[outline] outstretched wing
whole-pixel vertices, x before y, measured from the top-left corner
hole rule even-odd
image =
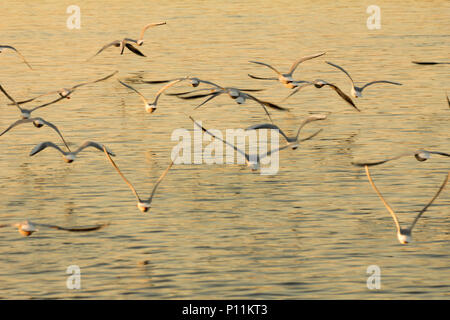
[[[172,167],[174,163],[173,159],[166,169],[158,179],[155,183],[148,201],[151,202],[156,191],[159,185],[167,174],[171,167]]]
[[[325,54],[326,54],[326,52],[323,52],[303,57],[294,62],[290,69],[289,68],[288,75],[292,76],[293,72],[295,71],[299,64],[303,62],[314,58],[319,57]]]
[[[251,63],[253,63],[265,66],[271,69],[279,75],[282,75],[279,71],[270,65],[262,62],[252,61],[248,61]]]
[[[99,82],[106,80],[110,78],[119,72],[120,71],[116,71],[102,78],[92,81],[81,83],[76,85],[71,88],[74,89],[75,89],[82,86],[89,84],[91,84]]]
[[[59,151],[60,153],[65,154],[66,154],[60,147],[53,143],[49,141],[45,142],[40,143],[33,148],[30,153],[29,156],[33,156],[43,150],[48,147],[51,147]]]
[[[80,227],[68,228],[55,225],[44,224],[32,223],[37,226],[45,227],[53,229],[66,231],[73,232],[85,232],[98,230],[103,228],[109,225],[109,223],[92,226],[86,227]]]
[[[340,89],[335,85],[330,83],[325,84],[325,85],[330,87],[344,100],[359,112],[361,112],[361,110],[357,108],[357,107],[349,96],[347,95]]]
[[[21,112],[22,110],[22,109],[18,103],[8,94],[0,84],[0,89],[9,100],[15,105],[16,105]]]
[[[125,45],[129,50],[137,55],[144,57],[146,57],[142,52],[129,43],[126,43]]]
[[[274,77],[260,77],[249,74],[248,75],[249,77],[254,79],[261,80],[278,80],[278,78]]]
[[[0,49],[1,49],[5,48],[10,49],[16,52],[21,58],[25,64],[27,64],[28,67],[32,70],[33,70],[31,66],[26,60],[24,57],[18,50],[11,46],[7,45],[2,45],[1,47],[0,45]]]
[[[194,120],[190,115],[189,118],[193,121],[195,125],[201,129],[202,129],[202,131],[208,134],[216,139],[231,147],[239,153],[243,155],[247,160],[247,161],[249,160],[249,156],[243,151],[233,144],[229,143],[228,141],[224,140],[217,136],[212,133],[206,129],[201,125]]]
[[[135,195],[139,202],[141,202],[141,200],[136,190],[133,185],[129,182],[123,174],[110,156],[108,151],[106,148],[106,146],[103,146],[103,150],[106,156],[112,165],[116,170]]]
[[[104,146],[95,142],[91,141],[85,141],[75,152],[76,154],[80,152],[86,148],[91,147],[98,149],[100,151],[104,151]],[[106,148],[109,155],[115,156],[115,154]]]
[[[132,90],[139,95],[141,99],[142,99],[144,103],[147,103],[147,101],[144,95],[139,92],[138,90],[131,86],[125,83],[118,79],[118,82],[124,86]]]
[[[365,88],[371,85],[379,83],[384,83],[396,85],[402,85],[401,83],[395,82],[384,80],[380,80],[378,81],[373,81],[366,84],[360,88],[361,90],[361,91]]]
[[[250,130],[267,129],[271,129],[278,130],[281,135],[289,142],[289,138],[288,137],[277,125],[265,123],[266,124],[259,124],[251,126],[245,129],[246,131]]]
[[[412,231],[412,230],[419,219],[422,215],[431,205],[439,195],[442,191],[447,183],[448,182],[450,173],[448,173],[442,184],[437,192],[427,205],[422,209],[416,217],[412,224],[411,223],[410,231]]]
[[[119,47],[121,45],[121,41],[120,40],[116,40],[112,42],[103,46],[97,53],[87,60],[88,61],[90,60],[99,54],[106,49],[112,46]]]
[[[347,71],[341,67],[337,65],[330,62],[326,61],[326,63],[334,67],[339,69],[340,70],[345,73],[350,80],[353,86],[354,86],[354,82],[353,80]]]
[[[167,23],[165,22],[161,22],[157,23],[152,23],[146,25],[146,27],[145,25],[141,31],[139,38],[139,40],[143,41],[144,35],[145,33],[148,28],[161,25],[165,25]]]

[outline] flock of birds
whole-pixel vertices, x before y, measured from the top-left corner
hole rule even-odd
[[[262,91],[258,89],[242,89],[222,86],[207,80],[188,76],[168,80],[141,81],[147,84],[165,84],[157,93],[153,101],[149,101],[143,94],[129,84],[117,79],[120,84],[136,93],[144,103],[145,110],[149,113],[156,112],[158,100],[164,92],[178,83],[186,82],[195,88],[201,85],[206,87],[188,91],[175,93],[165,93],[186,100],[207,98],[194,108],[199,108],[213,99],[223,94],[227,95],[238,104],[242,104],[249,100],[253,101],[261,106],[270,123],[263,123],[246,128],[246,130],[273,129],[278,130],[282,137],[286,140],[286,144],[274,150],[270,150],[264,154],[250,155],[233,144],[219,137],[204,127],[192,117],[188,116],[198,128],[232,148],[245,157],[247,165],[253,170],[259,170],[262,159],[273,153],[288,148],[297,149],[301,142],[311,139],[320,133],[321,129],[306,138],[298,139],[303,127],[309,123],[326,119],[328,115],[320,114],[312,114],[301,122],[295,136],[289,136],[274,124],[268,109],[286,112],[290,110],[268,101],[261,100],[248,92]],[[138,201],[137,206],[141,212],[147,212],[151,207],[152,200],[158,187],[175,162],[174,158],[155,183],[148,199],[140,197],[132,184],[128,181],[112,158],[115,154],[104,145],[94,141],[85,141],[76,150],[72,151],[57,126],[39,117],[31,117],[32,112],[70,98],[75,91],[84,86],[93,84],[110,79],[119,72],[115,72],[95,80],[78,84],[68,88],[63,88],[45,93],[26,100],[18,101],[11,96],[0,83],[0,90],[10,103],[18,108],[21,118],[13,123],[0,134],[2,136],[19,125],[30,123],[39,128],[45,125],[54,130],[62,140],[66,150],[51,141],[41,142],[32,149],[29,155],[33,156],[49,147],[53,148],[61,153],[65,162],[70,163],[74,161],[79,153],[87,148],[94,148],[104,153],[110,163],[132,191]],[[326,51],[303,57],[294,62],[287,73],[283,73],[274,67],[266,63],[257,61],[248,62],[271,69],[277,75],[272,77],[256,76],[248,73],[249,78],[258,80],[277,81],[292,91],[284,100],[295,94],[305,87],[312,86],[319,89],[325,86],[335,91],[340,98],[357,111],[361,112],[352,99],[362,97],[363,90],[375,84],[403,85],[397,82],[386,80],[371,81],[361,86],[356,86],[354,80],[344,68],[334,63],[325,61],[329,65],[345,74],[351,85],[350,94],[346,94],[335,84],[319,79],[311,81],[295,80],[292,76],[301,63],[324,56]],[[425,161],[432,155],[450,157],[450,154],[436,151],[418,150],[413,152],[374,162],[351,162],[356,166],[364,167],[368,178],[369,182],[393,218],[397,231],[397,237],[400,243],[405,244],[411,242],[412,238],[411,233],[418,220],[437,198],[449,181],[449,172],[435,195],[429,202],[418,214],[410,227],[405,229],[401,227],[397,216],[375,185],[370,174],[369,167],[378,165],[407,156],[413,156],[419,161]],[[40,224],[29,221],[0,225],[0,228],[11,226],[15,228],[24,236],[29,236],[41,227],[72,232],[81,232],[94,231],[106,227],[109,223],[91,226],[68,228],[55,225]],[[166,21],[145,25],[137,40],[129,38],[114,41],[102,47],[89,61],[110,47],[118,47],[122,56],[126,48],[135,55],[146,57],[136,46],[144,45],[144,35],[147,29],[157,26],[165,25]],[[55,99],[26,110],[24,105],[49,95],[56,95]],[[12,46],[6,45],[0,45],[0,53],[4,50],[13,50],[32,71],[31,66],[20,52]],[[449,64],[448,62],[423,62],[413,61],[413,63],[422,65]],[[450,100],[447,95],[447,102],[450,109]]]

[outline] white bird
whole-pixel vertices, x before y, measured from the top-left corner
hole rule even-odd
[[[144,43],[143,39],[145,31],[149,28],[154,26],[163,25],[167,23],[165,22],[161,22],[159,23],[155,23],[147,24],[142,30],[140,34],[140,36],[138,40],[134,40],[129,38],[124,38],[121,40],[116,40],[102,47],[95,55],[88,59],[88,61],[90,60],[99,54],[106,49],[113,46],[116,47],[120,47],[120,54],[122,55],[125,48],[125,47],[129,50],[137,55],[145,57],[145,55],[140,51],[132,45],[132,43],[136,44],[140,46]]]
[[[66,163],[70,163],[74,161],[76,158],[77,154],[86,148],[91,147],[98,149],[99,151],[103,151],[103,145],[101,145],[95,142],[90,141],[86,141],[76,150],[72,152],[68,146],[68,152],[64,151],[54,143],[47,141],[48,142],[44,142],[40,143],[34,147],[31,151],[29,155],[33,156],[48,147],[51,147],[57,150],[63,155],[63,159]],[[115,154],[110,151],[107,152],[113,156],[115,156]]]
[[[366,173],[370,183],[373,188],[391,215],[393,219],[396,226],[397,232],[397,238],[401,244],[409,244],[412,240],[412,231],[417,222],[424,212],[428,209],[444,188],[448,181],[450,173],[448,173],[444,181],[437,192],[427,205],[420,211],[409,228],[403,229],[401,228],[400,223],[394,211],[386,201],[375,185],[370,175],[369,168],[368,166],[365,166]]]
[[[0,85],[0,91],[2,91],[7,98],[18,108],[21,113],[21,115],[22,119],[26,119],[30,118],[32,112],[36,110],[47,106],[58,102],[66,98],[65,96],[62,96],[54,100],[44,104],[35,107],[31,109],[27,109],[23,108],[6,92],[4,88]]]
[[[327,115],[321,114],[315,114],[307,117],[300,125],[297,132],[296,136],[287,136],[277,125],[271,124],[259,124],[251,126],[245,129],[247,132],[247,130],[270,129],[279,130],[279,133],[283,136],[290,147],[294,150],[298,148],[300,142],[303,142],[311,139],[323,130],[321,129],[313,134],[305,138],[299,140],[299,135],[303,127],[307,124],[314,121],[323,120],[327,119]]]
[[[355,86],[354,82],[349,73],[339,66],[330,62],[326,61],[326,63],[340,70],[346,74],[350,81],[352,86],[351,90],[351,94],[354,98],[361,97],[362,97],[362,91],[367,87],[374,84],[380,83],[384,83],[396,85],[403,85],[400,83],[384,80],[373,81],[365,84],[364,86],[360,87]]]
[[[298,86],[298,85],[304,81],[295,81],[293,78],[293,73],[297,68],[299,64],[303,62],[326,54],[326,52],[322,52],[312,55],[303,57],[294,62],[288,72],[283,74],[276,69],[270,65],[265,63],[254,61],[250,61],[248,62],[263,65],[271,69],[277,73],[278,77],[271,77],[267,78],[263,77],[259,77],[249,74],[247,75],[253,79],[264,80],[277,80],[283,84],[286,88],[292,89]]]
[[[18,101],[15,103],[10,103],[10,105],[13,104],[19,104],[19,105],[28,103],[33,101],[38,98],[52,94],[57,94],[61,97],[65,98],[70,99],[70,96],[76,89],[86,85],[97,83],[108,79],[118,73],[118,71],[116,71],[106,76],[96,80],[80,83],[69,88],[63,88],[45,93],[23,101]]]
[[[269,118],[271,122],[273,122],[271,117],[266,107],[283,111],[289,111],[289,109],[279,106],[270,102],[264,101],[257,98],[247,93],[243,92],[243,90],[232,87],[222,87],[218,85],[208,81],[207,83],[212,85],[213,89],[208,93],[189,96],[177,95],[178,98],[188,100],[192,99],[196,99],[204,97],[209,97],[200,104],[193,109],[197,109],[209,101],[222,94],[226,94],[238,104],[243,104],[248,99],[252,100],[258,103],[262,107]],[[251,91],[252,89],[244,89],[247,91]],[[254,89],[254,90],[258,91],[258,89]]]
[[[77,227],[71,228],[63,227],[55,225],[43,224],[35,223],[27,220],[23,222],[11,224],[6,224],[0,225],[0,228],[7,227],[11,227],[18,228],[19,233],[24,236],[31,236],[34,232],[39,231],[37,227],[42,227],[71,232],[85,232],[98,230],[105,227],[109,225],[109,223],[86,227]]]
[[[11,46],[7,45],[0,45],[0,53],[5,49],[9,49],[15,51],[20,57],[27,66],[32,70],[33,70],[31,66],[26,60],[24,57],[18,50]]]
[[[141,93],[136,89],[129,85],[119,80],[118,81],[124,86],[132,90],[139,95],[139,96],[144,103],[145,109],[148,113],[152,113],[156,110],[157,106],[157,103],[162,93],[169,88],[175,84],[181,81],[186,80],[182,78],[171,81],[160,89],[157,93],[155,98],[153,102],[149,102],[142,93]]]
[[[317,88],[322,88],[323,86],[327,86],[333,89],[340,97],[354,108],[359,112],[360,112],[360,110],[354,103],[351,98],[347,95],[339,88],[335,85],[326,81],[318,79],[317,79],[313,81],[302,81],[305,82],[295,88],[283,101],[287,99],[298,92],[303,88],[308,86],[313,85]]]
[[[415,160],[422,162],[427,160],[430,159],[432,154],[440,155],[443,156],[450,157],[450,154],[444,153],[445,152],[433,151],[429,151],[421,149],[413,152],[407,152],[394,157],[378,161],[372,162],[352,162],[353,165],[362,167],[363,166],[373,166],[383,164],[390,161],[398,159],[402,157],[409,156],[413,156],[417,159]]]
[[[46,125],[56,131],[58,135],[59,135],[66,146],[68,148],[69,148],[66,142],[61,133],[57,127],[51,123],[39,117],[35,117],[37,118],[20,119],[16,121],[12,124],[0,134],[0,136],[1,136],[13,128],[21,124],[32,122],[33,123],[35,127],[40,128],[44,125]]]
[[[105,147],[104,146],[103,150],[106,156],[112,165],[132,191],[136,197],[138,201],[137,205],[138,209],[142,212],[146,212],[151,208],[151,204],[156,191],[159,185],[167,174],[174,162],[173,159],[171,162],[164,172],[162,174],[155,183],[150,196],[148,199],[142,199],[138,194],[136,190],[133,185],[129,182],[109,155]]]
[[[194,123],[198,127],[204,132],[215,138],[234,149],[239,153],[244,156],[246,164],[252,171],[260,170],[261,160],[268,156],[269,156],[273,153],[278,152],[289,147],[289,144],[283,146],[276,149],[271,150],[264,154],[260,154],[250,155],[233,144],[215,135],[206,129],[200,124],[195,121],[190,115],[189,117]]]

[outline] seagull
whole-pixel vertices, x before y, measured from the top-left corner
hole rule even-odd
[[[318,79],[315,80],[311,82],[309,81],[304,81],[304,83],[300,85],[289,94],[283,101],[287,99],[291,96],[295,94],[303,88],[308,86],[313,85],[317,88],[322,88],[323,86],[327,86],[331,88],[344,100],[359,112],[360,112],[360,110],[354,103],[351,98],[335,85],[326,81]]]
[[[4,88],[0,85],[0,91],[2,91],[7,98],[18,108],[21,113],[21,115],[22,119],[26,119],[30,118],[32,112],[36,110],[47,106],[58,102],[66,98],[65,96],[62,96],[54,100],[44,104],[38,106],[31,109],[27,109],[23,108],[6,92]]]
[[[294,150],[298,148],[300,142],[312,139],[315,136],[323,130],[321,129],[313,134],[305,138],[299,140],[298,138],[301,131],[304,126],[309,123],[314,121],[323,120],[327,119],[327,115],[321,114],[314,114],[316,115],[311,115],[304,120],[300,125],[296,135],[291,137],[287,136],[277,125],[271,124],[259,124],[249,127],[245,129],[246,131],[250,130],[267,129],[273,129],[278,130],[280,134],[284,137],[289,146]]]
[[[167,174],[170,169],[174,163],[173,159],[166,169],[158,179],[155,183],[150,196],[148,199],[141,199],[137,192],[133,186],[125,177],[118,167],[109,155],[109,153],[106,148],[107,147],[103,147],[103,150],[108,159],[113,166],[125,182],[130,188],[136,197],[138,201],[137,206],[141,212],[146,212],[151,208],[151,204],[157,188]]]
[[[367,87],[374,84],[381,83],[385,83],[397,85],[403,85],[400,83],[384,80],[373,81],[366,84],[364,86],[360,87],[355,86],[354,82],[349,73],[339,66],[330,62],[326,61],[326,63],[336,68],[337,68],[346,74],[350,80],[352,85],[351,94],[354,98],[362,97],[362,91]]]
[[[38,98],[52,94],[59,94],[59,96],[65,98],[70,99],[70,95],[78,88],[86,85],[95,83],[103,81],[108,79],[118,73],[118,71],[116,71],[112,73],[111,74],[99,79],[93,81],[85,82],[72,86],[74,87],[68,88],[63,88],[53,91],[48,92],[27,100],[17,102],[19,105],[31,102]],[[10,103],[11,104],[9,105],[14,104],[16,103]]]
[[[33,123],[35,127],[40,128],[44,125],[46,125],[56,131],[57,133],[61,138],[67,148],[69,149],[68,145],[57,127],[51,123],[39,117],[35,117],[37,118],[20,119],[16,121],[12,124],[0,134],[0,136],[1,136],[13,128],[21,124],[32,122]]]
[[[420,65],[429,65],[444,64],[450,64],[450,62],[426,62],[412,61],[412,63]]]
[[[226,93],[231,98],[236,101],[237,104],[243,104],[248,99],[252,100],[260,104],[269,118],[271,122],[273,122],[271,117],[266,107],[268,107],[279,110],[284,111],[288,111],[289,109],[279,106],[270,102],[264,101],[257,98],[236,88],[230,87],[222,87],[218,85],[208,81],[203,82],[211,84],[214,88],[210,93],[194,95],[190,96],[185,96],[177,95],[178,98],[183,99],[195,99],[210,96],[200,104],[193,109],[197,109],[209,101],[222,94]],[[245,91],[252,90],[249,89]]]
[[[88,61],[90,60],[99,54],[106,49],[112,46],[116,47],[120,47],[120,54],[122,55],[124,51],[125,47],[129,50],[137,55],[145,57],[145,55],[140,51],[132,45],[132,43],[136,44],[140,46],[144,43],[143,38],[145,31],[149,28],[153,26],[163,25],[167,23],[165,22],[162,22],[158,23],[152,23],[145,26],[144,27],[141,32],[138,40],[134,40],[129,38],[124,38],[121,40],[116,40],[102,47],[95,55],[88,59]]]
[[[18,50],[11,46],[7,45],[0,45],[0,53],[5,49],[9,49],[15,51],[21,58],[26,65],[32,70],[33,70],[31,66],[26,60],[23,56]]]
[[[118,81],[124,86],[132,90],[139,95],[139,96],[144,103],[145,107],[145,110],[149,113],[153,113],[156,109],[158,100],[163,92],[175,84],[179,82],[185,80],[182,78],[171,81],[160,89],[157,93],[155,98],[153,102],[149,103],[148,101],[143,94],[141,94],[138,90],[127,84],[119,80]]]
[[[6,224],[0,225],[0,228],[6,227],[10,227],[18,228],[19,233],[24,236],[30,236],[35,232],[40,230],[35,227],[42,227],[72,232],[85,232],[98,230],[103,228],[109,225],[109,223],[103,224],[87,227],[79,227],[71,228],[61,227],[56,225],[40,224],[32,222],[27,220],[23,222],[11,224]]]
[[[410,156],[414,155],[417,161],[423,162],[431,158],[431,155],[434,154],[443,156],[450,157],[450,154],[449,154],[442,152],[434,151],[420,150],[416,150],[418,151],[411,152],[407,152],[394,157],[379,161],[373,162],[352,162],[353,165],[362,167],[363,166],[373,166],[383,164],[390,161],[398,159],[405,156]]]
[[[303,62],[326,54],[326,52],[323,52],[312,55],[303,57],[294,62],[288,72],[283,74],[276,69],[270,65],[265,63],[254,61],[250,61],[248,62],[263,65],[271,69],[278,74],[278,77],[264,78],[266,77],[259,77],[248,74],[248,76],[254,79],[263,80],[277,80],[281,82],[286,88],[292,89],[298,86],[302,81],[294,81],[292,76],[299,64]]]
[[[412,240],[412,231],[417,222],[424,212],[428,209],[444,188],[448,181],[450,173],[448,173],[444,181],[437,192],[427,205],[420,211],[409,228],[405,229],[401,228],[398,218],[393,210],[383,197],[375,185],[370,175],[369,168],[368,166],[365,166],[366,173],[369,181],[371,185],[391,215],[395,223],[397,231],[397,238],[401,244],[409,244]]]
[[[245,158],[246,163],[249,168],[253,171],[257,171],[260,167],[260,161],[273,153],[278,152],[290,146],[289,144],[283,146],[273,150],[268,151],[267,153],[263,155],[259,154],[254,155],[250,155],[233,144],[226,141],[215,135],[206,129],[200,124],[195,121],[190,115],[189,118],[193,121],[196,126],[200,128],[204,132],[217,139],[227,145],[231,147],[239,153],[243,155]]]
[[[70,163],[74,161],[78,153],[88,147],[93,147],[101,151],[103,151],[103,145],[101,145],[95,142],[89,141],[85,141],[77,150],[72,152],[68,146],[68,152],[64,151],[59,147],[55,144],[49,141],[46,142],[44,142],[40,143],[34,147],[31,151],[29,155],[33,156],[48,147],[51,147],[57,150],[63,155],[63,159],[66,163]],[[115,156],[115,154],[110,151],[107,152],[113,156]]]

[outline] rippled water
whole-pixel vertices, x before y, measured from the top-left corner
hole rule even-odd
[[[267,89],[254,95],[290,108],[292,116],[272,111],[275,123],[293,133],[299,120],[310,113],[331,112],[327,120],[309,125],[306,134],[323,127],[322,133],[296,150],[282,151],[278,175],[264,176],[235,165],[175,165],[161,185],[149,214],[139,213],[132,193],[100,152],[91,150],[81,153],[75,163],[65,164],[55,150],[46,150],[32,157],[27,156],[33,146],[42,141],[59,139],[50,129],[22,125],[1,137],[0,170],[0,224],[26,220],[72,226],[111,222],[110,226],[100,231],[85,234],[43,230],[26,239],[12,229],[0,229],[0,298],[220,299],[239,298],[295,299],[449,298],[450,289],[449,256],[449,216],[450,200],[448,187],[415,227],[413,243],[404,247],[397,242],[393,221],[370,186],[363,170],[349,164],[354,160],[376,160],[417,148],[449,152],[450,112],[445,97],[450,69],[446,66],[417,66],[411,60],[449,61],[450,6],[448,1],[405,1],[397,3],[376,1],[381,10],[381,30],[368,30],[366,9],[373,2],[283,1],[77,1],[81,9],[81,30],[66,28],[67,4],[52,0],[5,2],[0,3],[2,44],[14,45],[36,70],[30,71],[13,53],[0,54],[0,83],[17,100],[119,71],[119,78],[131,83],[151,99],[161,86],[138,84],[140,80],[170,79],[190,75],[228,86]],[[157,112],[147,115],[139,98],[113,79],[78,89],[70,99],[40,110],[34,114],[56,124],[74,147],[89,139],[105,144],[117,154],[116,161],[141,194],[150,193],[153,183],[168,164],[172,147],[171,132],[178,128],[194,129],[186,114],[192,114],[210,129],[242,128],[267,121],[261,108],[252,102],[239,106],[226,97],[219,97],[194,112],[195,101],[185,101],[162,95]],[[420,163],[409,157],[372,169],[375,182],[399,215],[400,222],[407,226],[436,191],[448,170],[448,159],[436,157]],[[296,79],[310,80],[320,78],[336,83],[347,92],[351,89],[345,75],[324,63],[325,59],[345,67],[357,83],[386,79],[403,83],[402,87],[383,85],[370,87],[356,103],[362,112],[357,113],[329,89],[309,88],[281,103],[290,91],[277,82],[251,80],[246,73],[273,77],[271,70],[247,62],[251,60],[264,61],[286,72],[296,58],[326,50],[326,56],[303,63],[294,75]],[[167,20],[167,25],[147,30],[145,44],[140,48],[148,57],[142,58],[127,52],[120,57],[116,48],[107,50],[89,62],[84,61],[108,42],[127,36],[135,38],[144,24]],[[81,290],[66,289],[66,268],[72,264],[81,267]],[[369,290],[366,285],[368,265],[378,265],[381,270],[381,290]],[[16,109],[2,96],[1,129],[19,118]]]

